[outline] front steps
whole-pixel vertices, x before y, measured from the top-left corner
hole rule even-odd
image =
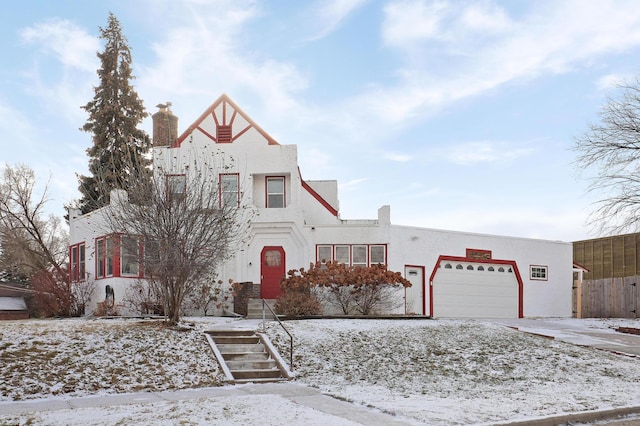
[[[229,381],[236,383],[259,382],[276,382],[290,379],[292,374],[280,356],[264,334],[257,335],[254,330],[237,329],[233,330],[212,330],[206,332],[207,339],[215,354],[217,359]]]
[[[247,319],[263,319],[263,304],[262,299],[249,299],[247,305]],[[271,320],[275,319],[268,307],[264,307],[264,315],[266,320]],[[269,299],[264,301],[275,311],[274,307],[275,303],[275,299]]]

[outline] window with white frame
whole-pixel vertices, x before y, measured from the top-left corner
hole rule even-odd
[[[546,281],[548,278],[548,268],[547,266],[537,265],[531,265],[530,270],[530,279],[533,280],[541,280]]]
[[[317,261],[324,263],[330,262],[332,259],[332,246],[330,245],[319,245],[317,248]]]
[[[337,244],[333,245],[327,244],[317,245],[316,256],[316,261],[324,262],[330,260],[337,263],[343,263],[348,266],[358,266],[365,267],[379,264],[383,265],[387,265],[387,246],[384,244],[353,244]]]
[[[368,266],[367,257],[367,245],[352,245],[352,266],[357,266],[364,267]]]
[[[336,245],[335,248],[335,261],[338,263],[343,263],[347,265],[351,265],[351,255],[350,257],[351,247],[348,245]]]
[[[369,257],[371,265],[379,264],[383,265],[386,264],[386,245],[370,245],[369,248]]]
[[[126,235],[122,235],[120,239],[121,240],[120,251],[120,260],[121,276],[140,276],[140,242],[139,237]]]
[[[238,174],[221,174],[219,179],[220,187],[221,207],[237,207],[239,204],[239,178]]]
[[[166,175],[166,193],[168,201],[180,201],[184,200],[186,192],[186,176],[183,174],[178,174],[176,175]]]
[[[273,177],[269,176],[271,177],[266,177],[266,197],[267,195],[266,206],[268,208],[285,208],[285,181],[284,177]]]

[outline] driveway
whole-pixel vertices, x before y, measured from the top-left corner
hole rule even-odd
[[[599,349],[621,354],[640,358],[640,335],[636,335],[617,332],[612,328],[594,327],[594,322],[587,319],[533,319],[525,318],[523,319],[500,319],[490,320],[490,322],[503,325],[517,329],[521,331],[544,336],[576,345],[593,347]],[[637,329],[640,328],[640,320],[637,320]],[[636,320],[628,320],[635,322]]]

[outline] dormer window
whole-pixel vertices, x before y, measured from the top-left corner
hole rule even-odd
[[[266,208],[285,208],[285,186],[284,177],[267,177],[266,180],[267,203]]]

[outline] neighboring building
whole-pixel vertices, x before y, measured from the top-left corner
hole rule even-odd
[[[0,320],[6,320],[29,319],[29,312],[26,300],[31,297],[32,291],[17,283],[7,282],[0,282]]]
[[[296,145],[281,145],[257,125],[224,94],[179,136],[177,118],[165,105],[154,116],[154,170],[166,173],[168,191],[186,184],[186,165],[193,157],[215,162],[217,158],[233,159],[237,165],[233,171],[216,176],[224,190],[220,200],[237,199],[250,204],[257,214],[250,224],[246,243],[222,269],[220,277],[232,277],[237,281],[259,284],[261,298],[275,298],[280,294],[279,281],[286,271],[306,267],[312,262],[329,259],[353,265],[387,264],[389,269],[402,272],[414,285],[397,296],[402,299],[402,308],[397,312],[442,317],[571,317],[572,260],[570,243],[449,231],[392,225],[389,206],[382,206],[373,220],[343,220],[339,214],[337,182],[332,180],[310,181],[304,180],[298,166]],[[74,281],[95,280],[97,296],[87,312],[107,295],[107,286],[114,290],[115,302],[120,302],[128,285],[144,276],[137,253],[119,249],[127,236],[100,232],[102,209],[83,215],[74,209],[70,214],[70,254],[71,276]]]
[[[640,281],[640,233],[627,234],[573,242],[573,261],[583,269],[582,280],[575,276],[574,293],[575,313],[577,317],[585,317],[607,318],[611,317],[628,318],[637,318],[640,305],[640,292],[638,288]]]

